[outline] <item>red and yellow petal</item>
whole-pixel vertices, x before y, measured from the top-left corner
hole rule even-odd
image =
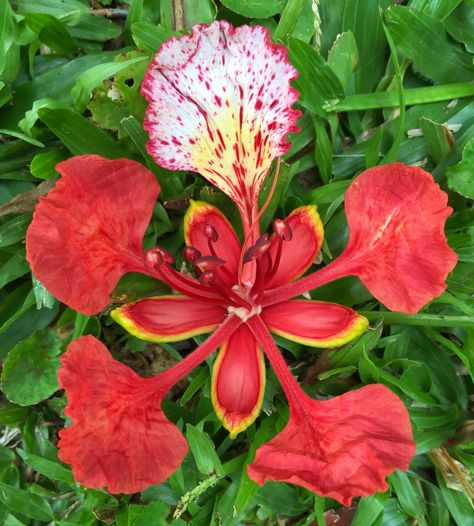
[[[206,225],[211,225],[217,233],[218,239],[212,245],[216,256],[225,261],[225,265],[232,275],[237,276],[238,267],[241,249],[241,244],[232,226],[227,219],[219,209],[205,202],[191,200],[190,205],[184,217],[184,234],[186,245],[195,247],[201,252],[202,256],[212,255],[209,248],[208,240],[205,234]]]
[[[71,158],[58,164],[56,168],[62,176],[54,189],[41,199],[36,209],[26,237],[27,258],[36,277],[58,299],[76,310],[88,315],[94,314],[105,308],[110,302],[109,295],[121,277],[128,271],[144,271],[142,241],[160,190],[154,175],[142,165],[132,160],[124,159],[109,160],[95,155],[85,155]]]
[[[186,440],[176,426],[166,418],[161,408],[161,402],[165,392],[160,387],[159,377],[144,380],[123,364],[113,359],[104,344],[88,334],[71,343],[62,358],[59,373],[59,385],[65,389],[68,401],[65,414],[71,418],[72,424],[59,433],[59,458],[72,466],[75,479],[84,486],[90,488],[107,487],[111,493],[136,493],[151,485],[162,483],[179,467],[188,449]]]
[[[204,301],[177,295],[171,295],[145,299],[123,305],[111,312],[111,317],[131,334],[143,340],[154,342],[171,342],[183,340],[201,334],[212,332],[224,319],[227,313],[226,309],[218,305]]]
[[[368,326],[368,320],[351,309],[337,304],[307,300],[291,300],[263,308],[261,316],[270,331],[286,338],[309,346],[323,348],[340,346],[349,342],[366,331]]]
[[[345,211],[349,228],[349,242],[343,253],[332,264],[347,273],[357,275],[372,294],[388,308],[395,311],[415,313],[431,300],[442,293],[446,287],[446,277],[456,264],[457,256],[448,246],[444,229],[445,220],[453,211],[447,204],[448,197],[434,181],[432,175],[417,167],[407,167],[399,162],[366,170],[355,179],[345,193]]]
[[[246,325],[242,325],[221,348],[214,364],[212,373],[211,388],[212,401],[217,415],[223,425],[229,432],[231,438],[235,438],[237,434],[248,428],[255,420],[260,412],[263,400],[266,379],[264,357],[262,351],[254,337]]]
[[[272,44],[268,30],[258,26],[243,26],[234,29],[227,21],[219,20],[208,26],[202,25],[194,26],[192,34],[170,39],[162,46],[150,65],[142,85],[142,92],[149,103],[144,125],[150,136],[148,150],[160,165],[170,169],[195,170],[232,198],[242,210],[250,204],[254,203],[273,159],[288,151],[287,134],[296,131],[296,121],[301,112],[291,109],[299,94],[289,84],[298,74],[288,60],[286,51],[282,46]]]
[[[295,210],[287,217],[285,221],[292,231],[292,239],[288,240],[282,241],[281,254],[280,260],[277,271],[274,276],[270,279],[266,285],[267,289],[278,287],[296,279],[302,275],[314,261],[321,248],[324,237],[324,227],[315,205],[308,205],[300,207]],[[279,239],[274,235],[269,251],[273,261],[275,261],[277,254]]]

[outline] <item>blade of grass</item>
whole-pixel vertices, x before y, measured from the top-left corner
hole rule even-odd
[[[463,82],[461,83],[456,83],[416,88],[404,89],[405,101],[406,106],[444,101],[449,101],[455,99],[474,96],[474,82]],[[399,104],[399,96],[397,92],[375,92],[361,94],[349,95],[342,100],[334,103],[325,105],[324,109],[328,112],[356,111],[392,107],[397,107]]]
[[[405,115],[406,108],[405,95],[403,85],[403,79],[398,60],[396,47],[389,30],[382,19],[382,26],[391,51],[391,59],[395,75],[399,100],[399,105],[400,111],[398,121],[397,129],[394,140],[389,150],[380,163],[381,164],[387,164],[396,161],[404,135]]]
[[[474,317],[470,316],[453,316],[449,315],[421,314],[407,314],[395,312],[383,311],[358,311],[359,314],[366,317],[370,321],[378,321],[381,317],[387,325],[403,325],[420,326],[443,327],[461,327],[465,328],[470,327],[474,328]]]

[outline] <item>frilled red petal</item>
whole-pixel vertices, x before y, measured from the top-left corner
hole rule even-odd
[[[205,202],[192,200],[184,218],[184,235],[187,246],[192,246],[199,250],[202,256],[216,256],[224,261],[224,265],[235,278],[237,275],[241,247],[240,242],[233,228],[229,222],[219,209]],[[209,224],[214,229],[218,239],[210,242],[206,230]],[[225,275],[221,276],[226,279]]]
[[[139,163],[126,159],[109,160],[95,155],[75,156],[58,164],[56,168],[62,176],[56,185],[38,204],[26,236],[27,258],[35,275],[49,291],[61,301],[76,310],[88,315],[99,312],[110,302],[109,295],[121,277],[128,271],[144,271],[142,241],[145,230],[150,220],[154,205],[159,193],[159,186],[154,175]]]
[[[324,227],[317,211],[317,207],[313,205],[308,205],[296,209],[284,220],[290,229],[292,234],[291,240],[286,240],[280,241],[277,236],[273,237],[269,251],[274,264],[278,261],[278,266],[276,271],[266,284],[266,288],[269,289],[288,283],[302,275],[314,261],[322,246],[324,235]],[[278,246],[281,242],[281,255],[278,257]]]
[[[66,390],[68,402],[65,412],[72,420],[72,425],[60,431],[59,458],[72,466],[75,479],[86,487],[107,487],[111,493],[134,493],[165,480],[179,467],[188,449],[186,441],[178,428],[167,419],[160,408],[163,394],[156,385],[156,379],[142,379],[126,366],[112,358],[104,345],[92,336],[83,336],[69,345],[61,360],[62,364],[59,373],[60,386]]]
[[[112,318],[130,333],[139,338],[147,341],[162,342],[169,342],[183,340],[201,334],[210,332],[222,322],[227,314],[226,309],[218,305],[208,302],[182,296],[174,295],[144,299],[124,305],[111,312]]]
[[[219,20],[208,26],[202,25],[194,26],[192,34],[171,39],[162,46],[150,65],[142,86],[142,93],[150,103],[144,125],[150,136],[149,151],[159,164],[169,169],[196,170],[227,194],[242,208],[254,202],[273,159],[288,151],[287,134],[296,130],[295,123],[301,112],[291,109],[299,94],[288,83],[298,75],[287,59],[287,52],[282,46],[272,44],[268,30],[258,26],[244,26],[234,29],[227,21]]]
[[[299,411],[293,411],[285,428],[274,439],[258,448],[255,459],[248,467],[248,473],[251,479],[261,485],[269,480],[290,482],[304,487],[314,492],[337,500],[347,507],[353,497],[370,495],[388,488],[385,478],[396,469],[406,470],[415,450],[408,413],[402,402],[385,385],[373,384],[326,401],[314,401],[302,393],[299,397]]]
[[[315,347],[334,347],[342,345],[352,340],[363,333],[368,328],[368,320],[351,309],[337,304],[323,302],[303,300],[293,300],[276,304],[263,309],[261,316],[270,331],[291,340]]]
[[[217,415],[232,438],[252,424],[259,414],[263,400],[265,384],[265,367],[263,354],[254,337],[246,325],[241,325],[221,348],[214,364],[212,375],[211,391],[213,404]]]
[[[430,174],[417,167],[407,167],[400,163],[387,165],[369,169],[356,178],[347,191],[345,197],[345,209],[350,233],[348,245],[334,265],[346,268],[359,277],[372,294],[391,310],[414,313],[446,289],[445,278],[456,264],[457,255],[448,247],[444,230],[446,218],[453,212],[447,204],[447,194],[441,190]]]

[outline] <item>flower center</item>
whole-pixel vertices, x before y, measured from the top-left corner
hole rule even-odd
[[[204,255],[195,247],[189,246],[184,249],[184,258],[192,267],[195,277],[176,270],[172,267],[173,257],[166,250],[159,248],[155,248],[148,251],[145,256],[145,263],[151,274],[166,282],[173,289],[187,296],[219,304],[226,307],[229,313],[233,313],[244,321],[261,312],[261,302],[266,286],[276,274],[280,265],[283,241],[292,241],[292,230],[287,223],[281,220],[276,220],[273,225],[274,231],[273,240],[266,234],[260,237],[253,246],[246,250],[243,256],[243,265],[253,262],[256,266],[255,277],[252,282],[238,285],[238,277],[227,268],[225,260],[219,257],[215,248],[219,235],[216,229],[210,224],[205,225],[204,232],[207,242],[209,254]]]

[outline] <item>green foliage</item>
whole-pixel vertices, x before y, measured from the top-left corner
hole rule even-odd
[[[472,402],[474,370],[474,184],[473,175],[474,87],[473,80],[474,4],[468,0],[412,0],[404,4],[387,0],[180,0],[100,0],[0,0],[0,357],[3,361],[0,407],[0,524],[7,526],[38,526],[52,523],[62,526],[242,525],[322,525],[333,513],[350,513],[353,526],[417,524],[423,526],[472,525],[474,446]],[[409,472],[391,474],[389,491],[355,501],[352,510],[342,512],[338,504],[294,485],[269,483],[260,489],[245,473],[257,447],[274,436],[285,424],[288,412],[279,387],[270,372],[261,417],[243,434],[231,441],[215,417],[210,399],[210,360],[197,368],[163,405],[167,414],[185,433],[191,449],[183,464],[167,481],[132,497],[83,488],[74,482],[70,468],[57,460],[58,431],[68,422],[63,412],[66,401],[56,382],[60,355],[70,339],[86,334],[100,335],[118,357],[141,373],[145,363],[153,372],[169,366],[167,352],[175,358],[191,347],[164,344],[160,350],[125,334],[105,313],[89,318],[60,305],[31,275],[25,258],[24,237],[42,185],[55,183],[55,165],[73,154],[99,154],[110,158],[129,157],[150,167],[163,189],[144,242],[148,248],[158,243],[177,254],[183,246],[182,216],[188,198],[217,202],[232,220],[233,206],[196,174],[171,172],[156,165],[146,151],[147,136],[142,125],[146,105],[139,89],[147,65],[161,43],[198,23],[208,23],[222,17],[237,25],[257,23],[268,27],[274,40],[285,44],[300,77],[293,84],[300,93],[301,131],[290,138],[292,149],[283,159],[277,190],[261,223],[265,224],[305,203],[317,204],[328,235],[322,254],[326,262],[340,253],[348,236],[343,207],[344,193],[354,175],[387,159],[420,165],[433,173],[455,211],[446,224],[449,243],[459,256],[459,263],[448,279],[448,290],[415,316],[386,311],[355,278],[346,278],[316,290],[313,297],[354,306],[371,321],[370,330],[356,342],[322,352],[278,339],[288,362],[313,397],[334,396],[362,384],[382,382],[403,399],[410,412],[418,450]],[[117,303],[163,292],[161,284],[145,276],[125,276],[113,294]],[[265,185],[261,198],[265,200],[270,185]]]

